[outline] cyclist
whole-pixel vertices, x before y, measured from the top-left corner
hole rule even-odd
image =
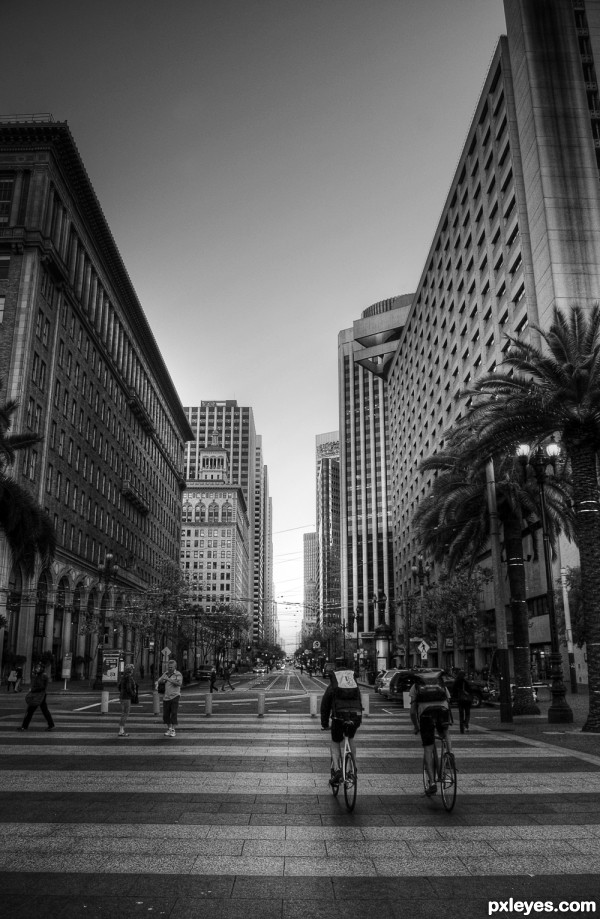
[[[436,730],[439,737],[445,738],[449,754],[452,754],[450,739],[448,731],[451,716],[450,711],[450,695],[443,682],[441,672],[415,674],[415,681],[409,692],[411,705],[410,710],[411,720],[415,729],[415,734],[420,733],[424,751],[424,761],[429,783],[426,795],[430,796],[437,793],[437,786],[435,782],[434,755],[434,744]]]
[[[331,716],[331,752],[334,769],[334,775],[330,780],[330,784],[334,785],[342,779],[342,747],[345,731],[347,734],[352,754],[356,760],[355,734],[362,721],[362,704],[359,687],[351,670],[344,668],[329,672],[330,684],[322,697],[320,713],[322,730],[327,730]]]

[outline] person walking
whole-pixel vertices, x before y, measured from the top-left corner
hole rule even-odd
[[[230,677],[230,670],[228,665],[226,664],[223,669],[223,681],[221,691],[225,692],[225,684],[229,685],[229,686],[232,691],[236,688],[231,684]]]
[[[170,737],[175,737],[176,733],[175,729],[178,723],[177,717],[183,679],[181,672],[177,670],[175,659],[169,659],[167,666],[167,670],[158,678],[157,684],[165,683],[165,691],[163,697],[163,721],[167,728],[165,732],[165,736]]]
[[[211,695],[214,691],[219,691],[216,689],[217,673],[216,668],[217,667],[213,666],[210,673],[210,691]]]
[[[128,717],[130,712],[132,701],[137,698],[138,688],[133,676],[134,667],[131,663],[125,666],[124,671],[118,686],[121,712],[118,736],[123,737],[129,736],[125,730]]]
[[[17,678],[16,669],[12,668],[9,673],[7,680],[7,692],[13,691],[17,691],[15,690]]]
[[[39,707],[47,722],[47,731],[53,730],[55,726],[53,719],[46,702],[46,693],[48,681],[44,666],[40,663],[37,663],[33,670],[30,690],[25,697],[25,701],[27,705],[27,711],[22,724],[19,730],[25,732],[28,728],[36,708]]]
[[[458,706],[459,716],[460,734],[469,733],[470,714],[472,702],[472,688],[466,678],[464,670],[459,670],[453,686],[452,695]]]

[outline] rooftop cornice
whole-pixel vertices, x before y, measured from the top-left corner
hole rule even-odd
[[[128,308],[127,316],[142,346],[147,359],[168,398],[174,416],[185,438],[189,440],[190,429],[180,399],[125,266],[67,122],[43,121],[13,121],[0,118],[0,151],[4,149],[12,153],[33,151],[42,147],[53,154],[58,169],[63,174],[75,203],[85,223],[98,255],[122,304]]]

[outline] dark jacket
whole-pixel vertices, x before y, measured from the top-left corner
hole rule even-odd
[[[461,694],[464,692],[471,694],[472,692],[472,688],[464,674],[459,674],[455,680],[452,691],[452,697],[457,703],[461,701]]]
[[[123,675],[118,685],[120,700],[132,699],[135,696],[137,687],[134,679],[132,675],[129,673]]]
[[[355,694],[350,690],[342,690],[335,688],[330,684],[327,688],[322,698],[320,711],[321,723],[322,728],[328,727],[330,717],[335,718],[338,711],[346,713],[351,712],[358,716],[362,711],[362,703],[360,695],[360,689],[357,687]]]
[[[48,677],[44,672],[40,673],[33,673],[31,677],[30,692],[35,693],[45,693],[47,689]]]

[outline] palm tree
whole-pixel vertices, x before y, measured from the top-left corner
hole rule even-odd
[[[468,560],[472,569],[487,545],[490,531],[485,466],[464,461],[463,453],[469,451],[470,441],[453,438],[449,449],[425,460],[420,467],[422,471],[434,470],[438,473],[429,494],[419,506],[413,520],[424,548],[429,548],[436,560],[445,560],[450,572]],[[499,519],[503,528],[513,627],[513,653],[515,676],[514,714],[539,714],[539,709],[534,701],[530,667],[529,624],[522,539],[524,522],[531,523],[539,519],[538,489],[529,482],[522,482],[514,457],[505,455],[493,457]],[[547,489],[546,498],[550,535],[554,538],[561,527],[568,532],[572,531],[569,515],[569,494],[564,484],[556,479]]]
[[[461,425],[463,430],[476,433],[479,455],[493,454],[500,450],[513,452],[520,441],[539,442],[554,435],[559,435],[568,461],[574,500],[575,532],[580,554],[582,596],[584,611],[584,634],[587,647],[590,705],[584,731],[600,732],[600,509],[597,453],[600,447],[600,308],[597,304],[588,311],[576,306],[567,314],[555,308],[549,329],[532,326],[540,335],[546,350],[508,335],[512,345],[503,362],[510,370],[487,375],[477,381],[470,393],[476,397]]]
[[[26,575],[31,576],[34,571],[36,555],[40,555],[44,566],[49,563],[54,554],[56,543],[54,528],[50,519],[27,490],[17,483],[8,473],[9,467],[13,465],[19,452],[40,442],[41,438],[33,434],[8,433],[12,425],[13,416],[19,404],[12,399],[0,404],[0,529],[4,533],[15,564],[21,565]],[[0,392],[3,385],[0,379]]]

